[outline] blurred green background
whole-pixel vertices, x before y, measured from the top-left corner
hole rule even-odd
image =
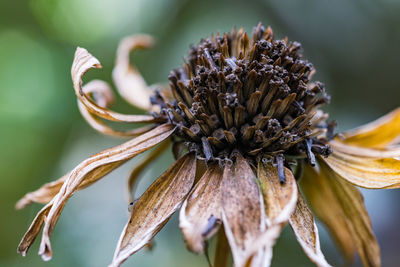
[[[277,37],[285,37],[302,42],[305,56],[318,68],[315,79],[323,81],[332,97],[332,104],[327,108],[339,124],[338,129],[343,130],[365,123],[399,106],[400,90],[400,51],[400,0],[342,0],[274,1],[260,0],[248,1],[130,0],[101,1],[97,0],[0,0],[0,217],[0,266],[106,266],[110,261],[121,231],[128,218],[124,187],[129,170],[137,160],[130,162],[88,189],[78,193],[69,201],[53,234],[54,259],[46,264],[37,256],[38,240],[26,258],[16,254],[17,244],[41,205],[34,205],[22,211],[14,211],[14,204],[24,193],[35,189],[44,183],[56,179],[88,156],[123,141],[102,136],[90,128],[79,115],[70,78],[70,68],[76,46],[85,47],[103,63],[103,70],[90,71],[85,80],[98,78],[111,82],[111,73],[118,41],[124,36],[136,33],[148,33],[154,35],[158,43],[153,49],[135,54],[135,61],[148,83],[166,82],[169,71],[180,65],[190,45],[217,31],[228,31],[234,26],[243,26],[249,31],[259,22],[273,27]],[[398,266],[400,239],[398,228],[400,221],[399,190],[371,191],[363,190],[376,234],[382,250],[383,266]],[[130,258],[124,266],[207,266],[205,258],[186,252],[175,215],[156,238],[155,250],[143,251]],[[273,266],[313,266],[304,255],[289,229],[285,230],[274,250]],[[320,227],[322,249],[331,263],[336,266],[343,264],[338,252],[324,229]],[[153,169],[149,170],[139,185],[140,192],[173,161],[169,152],[161,158]],[[113,108],[125,112],[139,112],[120,101]],[[358,260],[353,266],[361,266]]]

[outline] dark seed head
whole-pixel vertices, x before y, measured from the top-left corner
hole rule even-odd
[[[171,72],[169,77],[173,100],[163,100],[159,93],[152,97],[152,103],[161,107],[161,112],[154,115],[167,119],[176,126],[175,140],[184,142],[190,151],[195,151],[198,157],[210,161],[218,161],[228,159],[233,151],[239,151],[248,158],[256,160],[272,158],[275,163],[282,164],[281,156],[305,156],[312,165],[315,160],[314,153],[326,156],[331,152],[326,142],[332,135],[332,125],[325,122],[326,116],[317,108],[330,101],[322,82],[309,83],[314,70],[313,65],[302,57],[300,43],[274,39],[272,30],[259,24],[253,31],[251,40],[242,29],[204,39],[196,46],[192,46],[183,66]]]

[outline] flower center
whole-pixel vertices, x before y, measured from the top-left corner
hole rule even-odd
[[[289,42],[285,40],[274,40],[272,30],[259,25],[254,29],[251,41],[243,30],[228,33],[201,40],[200,44],[191,48],[189,55],[182,67],[171,72],[169,77],[173,100],[165,100],[159,93],[152,97],[152,103],[161,106],[161,112],[155,115],[164,117],[177,126],[176,141],[185,144],[190,151],[195,151],[199,157],[208,161],[228,159],[233,151],[237,150],[248,158],[261,159],[304,155],[312,161],[315,153],[327,155],[331,152],[326,142],[326,134],[331,127],[326,122],[322,112],[316,110],[320,105],[330,101],[322,83],[317,82],[310,84],[310,78],[314,71],[312,64],[302,58],[300,51],[301,45],[297,42]]]

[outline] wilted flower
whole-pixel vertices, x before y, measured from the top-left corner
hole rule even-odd
[[[148,87],[136,69],[128,62],[131,49],[150,47],[152,39],[144,35],[131,37],[122,41],[118,51],[113,77],[120,93],[127,101],[150,112],[150,115],[129,115],[117,113],[106,108],[112,101],[111,91],[105,82],[93,81],[82,87],[82,77],[90,68],[101,68],[99,61],[82,48],[77,48],[72,68],[72,78],[80,110],[86,120],[97,130],[105,134],[121,136],[136,136],[128,142],[101,152],[84,161],[60,179],[24,196],[16,205],[19,209],[34,201],[46,204],[38,214],[19,245],[18,251],[25,255],[44,224],[39,254],[47,261],[52,257],[50,236],[66,202],[75,192],[90,185],[135,156],[157,145],[132,172],[128,186],[130,191],[141,171],[169,146],[171,140],[176,162],[157,179],[138,200],[131,203],[131,216],[119,240],[111,266],[118,266],[131,255],[149,243],[180,206],[180,227],[189,250],[204,254],[207,240],[218,232],[214,266],[226,266],[231,251],[235,266],[269,266],[272,255],[272,248],[283,227],[289,223],[299,243],[311,260],[319,266],[329,266],[321,252],[318,233],[313,214],[307,205],[302,192],[317,216],[324,222],[349,261],[358,252],[365,266],[380,266],[380,253],[361,194],[354,185],[369,188],[396,188],[400,186],[400,148],[396,145],[400,130],[400,110],[395,111],[374,122],[351,131],[334,135],[334,122],[327,122],[328,115],[318,108],[330,100],[321,82],[309,83],[314,70],[312,64],[302,58],[300,43],[274,39],[272,29],[266,29],[260,24],[254,30],[251,39],[243,29],[201,40],[200,44],[192,47],[182,67],[170,73],[170,88]],[[130,123],[149,123],[145,127],[123,132],[111,128],[103,120]]]

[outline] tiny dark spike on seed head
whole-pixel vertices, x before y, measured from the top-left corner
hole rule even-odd
[[[311,77],[315,71],[313,65],[302,57],[300,43],[283,40],[275,40],[271,28],[265,29],[260,22],[254,29],[250,39],[243,29],[201,40],[199,44],[191,47],[189,54],[181,68],[172,71],[169,77],[172,97],[167,103],[157,92],[151,99],[152,104],[159,106],[161,111],[154,116],[164,118],[178,127],[174,137],[177,142],[183,143],[200,158],[210,162],[230,161],[232,152],[237,150],[248,159],[256,161],[268,157],[274,157],[282,183],[285,179],[284,174],[285,158],[291,156],[307,158],[310,164],[315,165],[315,155],[328,156],[332,151],[327,143],[334,135],[333,131],[334,123],[325,123],[326,117],[318,117],[321,112],[316,112],[321,105],[329,103],[330,97],[326,94],[324,86],[321,82],[310,83]],[[315,136],[316,129],[325,134]]]

